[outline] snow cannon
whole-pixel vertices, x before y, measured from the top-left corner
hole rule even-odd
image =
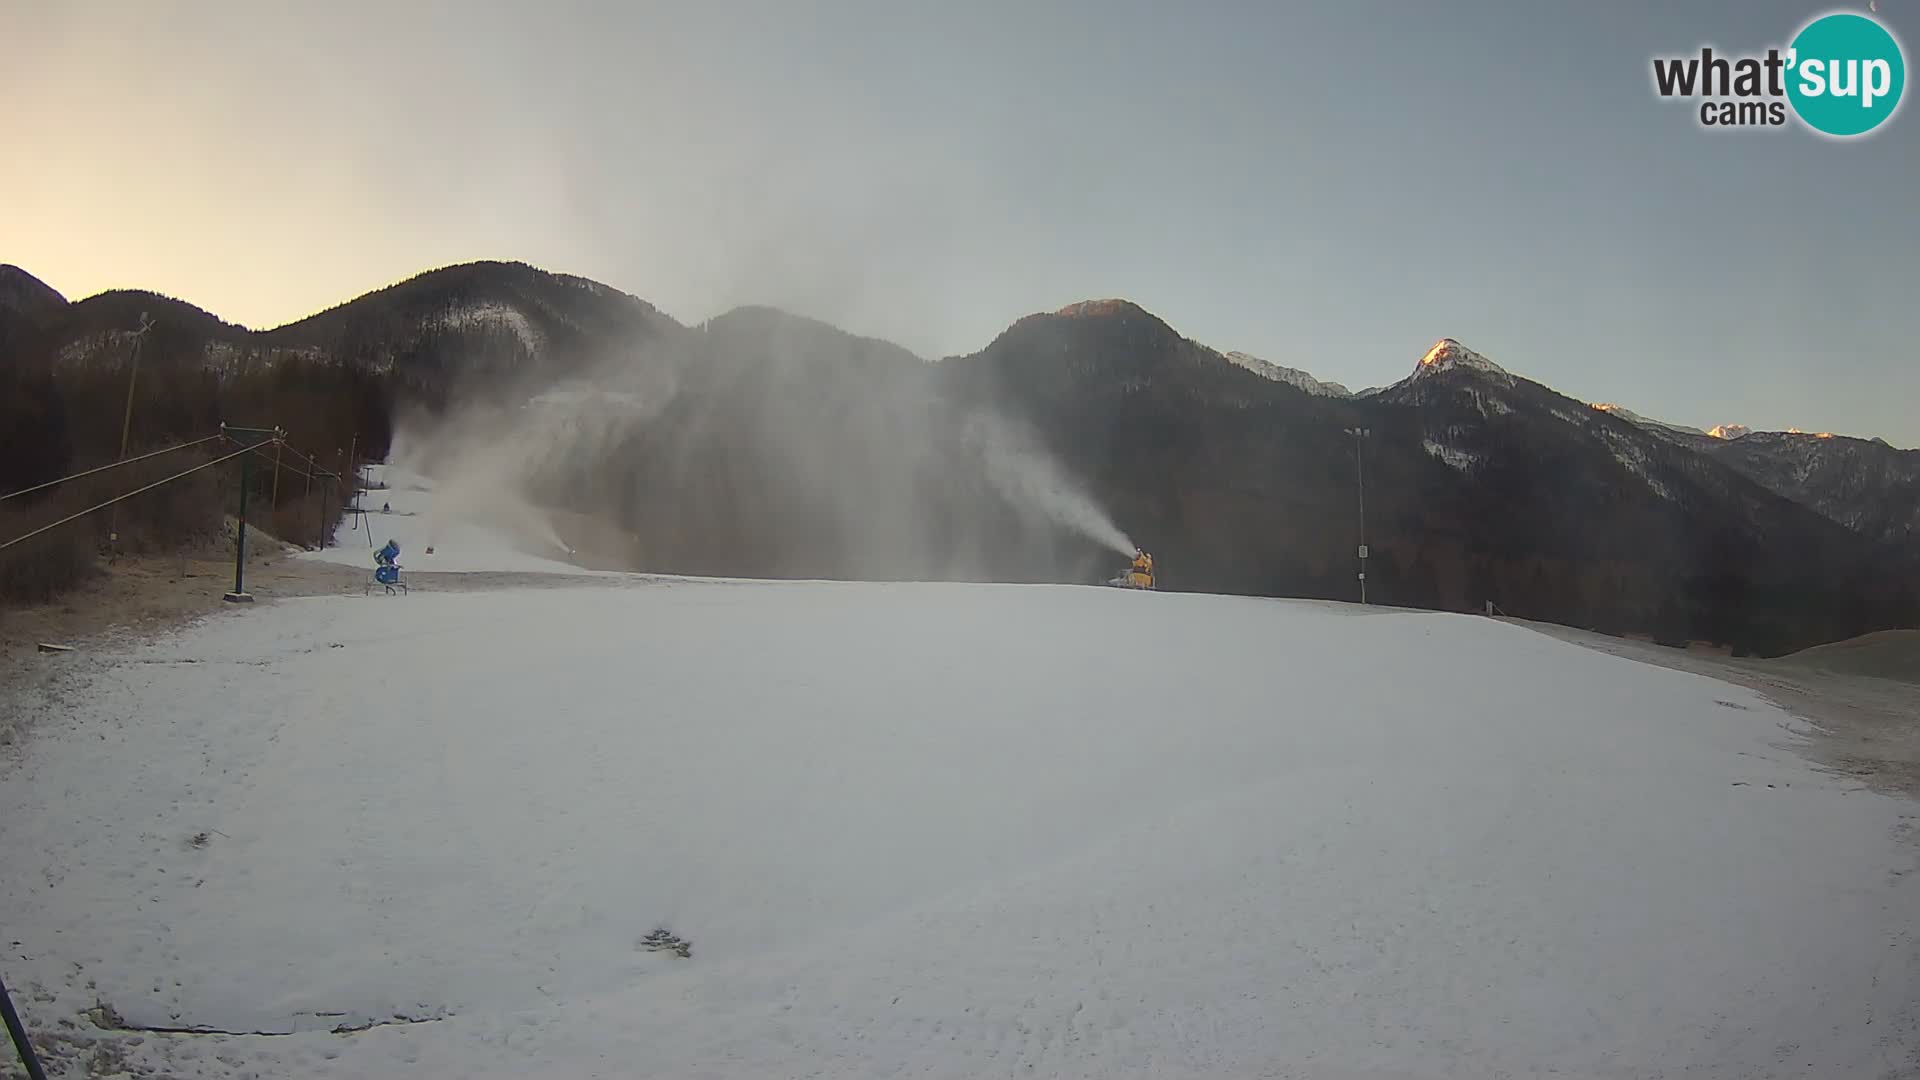
[[[1156,586],[1156,579],[1153,556],[1141,549],[1136,549],[1132,563],[1108,583],[1114,586],[1142,590],[1153,590]]]
[[[394,539],[389,539],[386,544],[375,553],[374,560],[376,565],[372,582],[367,587],[366,591],[370,593],[375,586],[379,586],[389,595],[408,592],[408,586],[402,582],[399,561],[401,549]]]

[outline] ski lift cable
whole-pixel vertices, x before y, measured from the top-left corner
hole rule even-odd
[[[130,498],[215,465],[228,461],[248,452],[249,447],[236,450],[108,500],[38,528],[0,544],[0,550],[4,550],[34,537]]]
[[[334,477],[334,474],[320,467],[312,457],[287,444],[283,441],[283,445],[286,451],[307,464],[313,475]]]
[[[318,464],[317,460],[285,442],[284,438],[270,439],[263,442],[245,444],[231,435],[226,436],[237,445],[244,445],[248,449],[258,452],[264,456],[265,448],[277,444],[285,453],[306,464],[307,469],[294,469],[291,464],[283,463],[279,466],[295,474],[310,478],[322,478],[340,480],[339,474],[326,469]]]
[[[66,476],[37,485],[0,495],[0,501],[46,489],[63,483],[176,451],[196,446],[221,437],[221,432],[205,437],[110,463]]]
[[[289,453],[298,453],[275,440],[268,440],[261,443],[243,444],[244,449],[256,454],[264,460],[274,460],[268,457],[266,450],[277,445],[281,449]],[[321,474],[312,472],[305,468],[295,468],[293,462],[279,461],[277,467],[285,470],[293,475],[306,477],[310,479]]]
[[[304,453],[289,445],[286,449],[307,463],[315,476],[325,477],[335,480],[337,485],[345,482],[340,473],[327,469],[319,464],[316,458]]]

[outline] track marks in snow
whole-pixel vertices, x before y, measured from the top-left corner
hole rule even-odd
[[[307,1032],[271,1040],[186,1036],[173,1075],[237,1071],[300,1076],[585,1074],[640,1060],[660,1075],[794,1076],[1380,1075],[1668,1071],[1764,1077],[1787,1041],[1829,1075],[1858,1071],[1910,1027],[1919,963],[1911,936],[1912,866],[1883,801],[1772,750],[1781,716],[1756,696],[1710,681],[1630,664],[1479,619],[1376,613],[1357,618],[1323,605],[1057,588],[683,583],[672,588],[549,589],[292,602],[209,623],[123,658],[208,662],[106,664],[69,691],[75,710],[0,787],[0,833],[11,856],[51,873],[0,882],[22,943],[20,969],[74,1017],[99,995],[138,1023]],[[325,1026],[398,1014],[447,1020],[330,1037]],[[696,943],[689,960],[634,948],[658,924]]]

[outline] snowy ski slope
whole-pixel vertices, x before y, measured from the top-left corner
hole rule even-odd
[[[593,587],[294,600],[227,614],[79,671],[0,784],[8,978],[37,1030],[75,1020],[82,1039],[117,1039],[81,1018],[98,1000],[130,1024],[293,1035],[146,1035],[115,1050],[163,1075],[344,1077],[1255,1076],[1357,1078],[1910,1075],[1916,1062],[1920,905],[1912,804],[1868,792],[1797,757],[1791,719],[1749,692],[1465,616],[1365,612],[1337,605],[1066,587],[662,582],[613,577]],[[658,927],[691,944],[688,958],[638,947]]]
[[[532,508],[489,506],[484,514],[476,508],[436,501],[434,480],[396,465],[370,465],[362,470],[369,483],[388,485],[366,489],[359,497],[366,514],[349,514],[337,527],[331,547],[303,554],[303,558],[373,568],[373,552],[392,538],[402,547],[401,563],[406,570],[446,572],[504,571],[582,574],[594,573],[565,561],[566,552],[558,542],[541,538],[545,523]]]

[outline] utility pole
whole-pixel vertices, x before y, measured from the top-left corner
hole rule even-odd
[[[1365,438],[1370,435],[1370,429],[1363,427],[1349,428],[1344,432],[1355,437],[1358,500],[1359,512],[1359,542],[1357,550],[1359,566],[1358,578],[1361,604],[1367,604],[1366,563],[1369,553],[1366,541],[1365,522],[1363,446]]]
[[[135,332],[131,355],[129,382],[123,418],[123,431],[120,449],[120,459],[126,458],[130,432],[130,423],[142,343],[146,334],[153,325],[148,313],[143,312],[140,317],[140,326]]]
[[[306,482],[303,492],[302,505],[312,501],[312,487],[315,471],[318,467],[316,459],[308,458],[306,462]],[[320,513],[320,520],[324,524],[324,484],[322,490],[322,503]]]
[[[125,461],[129,444],[131,415],[142,344],[145,336],[153,324],[148,312],[141,312],[140,324],[135,332],[131,350],[129,382],[123,417],[123,429],[118,460]],[[118,536],[117,531],[118,503],[110,510],[109,529],[109,542],[117,546]]]
[[[244,588],[244,565],[245,561],[248,490],[250,486],[253,453],[241,456],[241,474],[236,535],[234,582],[233,589],[222,597],[226,602],[249,603],[254,599]],[[277,428],[243,428],[231,427],[223,423],[222,431],[230,434],[237,432],[244,436],[253,436],[250,446],[256,446],[271,438],[277,443],[284,434]]]
[[[361,508],[359,482],[360,476],[357,465],[357,430],[350,437],[350,444],[346,464],[347,485],[345,497],[348,501],[343,508],[343,516],[350,515]],[[365,523],[363,516],[360,524]],[[371,539],[369,532],[369,544]]]

